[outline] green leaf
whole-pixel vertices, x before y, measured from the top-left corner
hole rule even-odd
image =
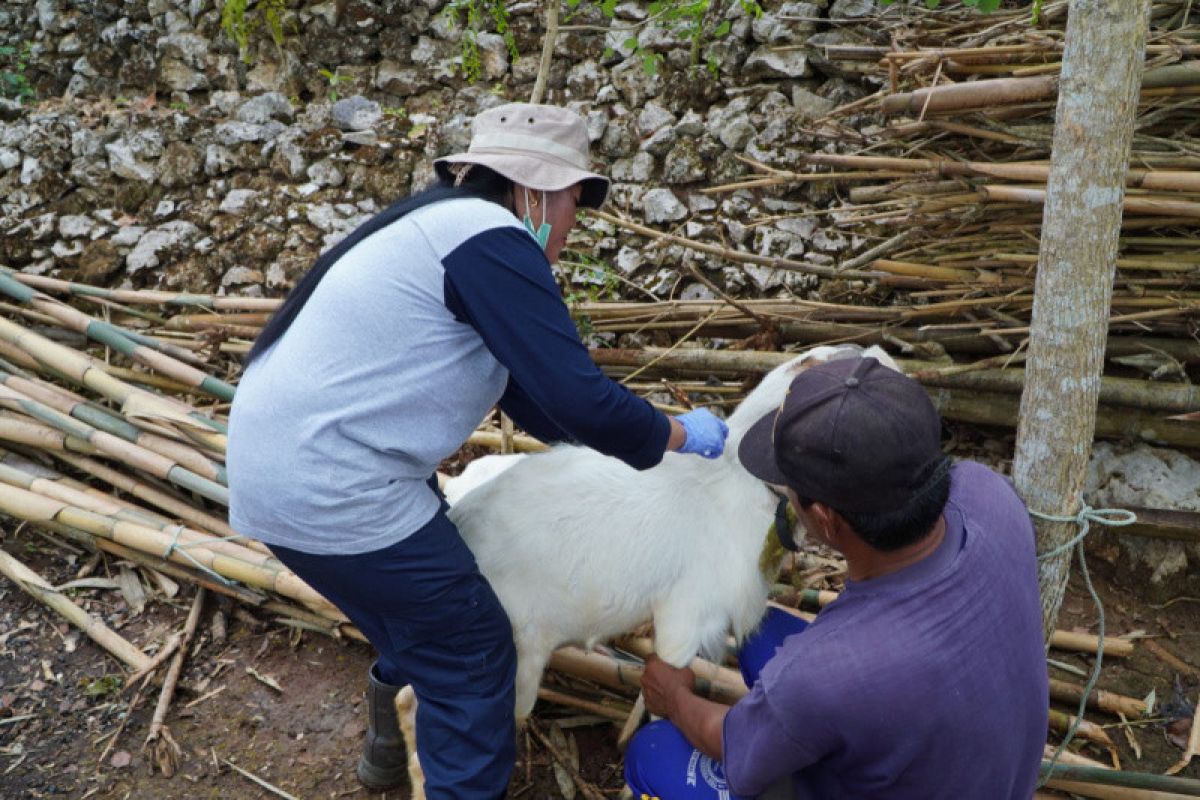
[[[986,13],[990,13],[996,11],[1000,6],[1002,0],[979,0],[978,7],[981,12]]]
[[[636,36],[631,36],[624,41],[622,45],[625,49],[634,50],[638,49],[638,40]]]
[[[940,0],[925,0],[925,3],[928,9],[933,9],[937,8],[940,4]],[[971,5],[971,0],[963,0],[966,5]]]
[[[715,38],[723,37],[728,34],[731,29],[731,22],[728,20],[724,20],[714,31],[712,35]]]
[[[606,47],[602,54],[602,58],[606,60],[613,58],[615,54],[615,52],[612,47]]]
[[[658,74],[659,65],[658,64],[659,57],[657,54],[649,53],[643,56],[643,66],[647,75],[653,76]]]

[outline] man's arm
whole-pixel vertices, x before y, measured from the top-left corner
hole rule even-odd
[[[693,691],[695,678],[692,669],[676,669],[655,656],[649,656],[641,683],[648,712],[667,718],[676,725],[693,746],[713,759],[723,760],[723,725],[729,707],[698,696]]]

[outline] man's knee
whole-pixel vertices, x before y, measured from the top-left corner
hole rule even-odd
[[[735,797],[728,792],[722,765],[694,748],[673,724],[664,719],[646,725],[631,741],[625,753],[625,779],[636,800],[640,800],[644,797],[665,800],[715,800],[720,797]]]

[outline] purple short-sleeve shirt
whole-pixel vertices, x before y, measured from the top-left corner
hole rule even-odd
[[[1028,800],[1033,794],[1047,729],[1048,685],[1044,656],[1033,529],[1027,511],[1007,480],[980,464],[964,461],[953,468],[944,542],[931,556],[901,571],[868,581],[848,582],[842,597],[824,609],[803,633],[789,638],[767,665],[753,691],[727,713],[723,737],[724,766],[731,791],[753,797],[790,773],[799,799],[927,800],[962,798]]]

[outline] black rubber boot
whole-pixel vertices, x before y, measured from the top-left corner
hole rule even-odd
[[[407,782],[407,755],[394,704],[395,696],[401,687],[386,684],[377,677],[376,665],[372,665],[368,674],[368,691],[367,696],[368,728],[362,754],[357,767],[357,776],[361,783],[369,789],[378,790],[394,788]]]

